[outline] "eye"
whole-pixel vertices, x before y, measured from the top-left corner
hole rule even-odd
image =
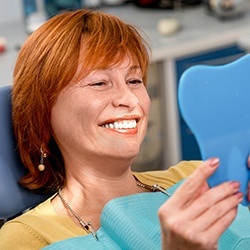
[[[132,79],[128,81],[129,84],[134,85],[138,85],[143,83],[143,81],[139,79]]]
[[[97,91],[102,91],[110,89],[112,87],[112,83],[110,81],[104,80],[95,80],[97,81],[93,81],[89,82],[88,87]]]
[[[90,83],[89,86],[94,87],[103,87],[107,85],[107,83],[102,81],[98,82]]]

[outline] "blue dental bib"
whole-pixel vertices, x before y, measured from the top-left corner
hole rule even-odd
[[[101,217],[101,226],[97,232],[98,241],[90,234],[86,236],[79,236],[54,243],[42,249],[44,250],[77,250],[81,249],[106,250],[161,250],[161,235],[160,226],[157,213],[159,208],[168,198],[167,196],[160,192],[156,192],[154,193],[143,193],[114,199],[107,203],[102,212]],[[248,208],[240,205],[238,209],[238,214],[236,218],[229,228],[224,232],[219,241],[219,250],[250,250],[250,216]],[[176,189],[180,184],[181,182],[167,190],[172,195]]]

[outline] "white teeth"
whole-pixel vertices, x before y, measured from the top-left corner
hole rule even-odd
[[[118,122],[114,122],[114,126],[116,130],[117,129],[119,128],[119,123]]]
[[[103,125],[102,126],[106,128],[115,129],[132,129],[136,127],[136,124],[137,126],[136,120],[124,120],[126,121],[118,122],[116,120],[116,122]]]

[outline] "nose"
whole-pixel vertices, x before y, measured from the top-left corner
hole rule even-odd
[[[136,107],[136,106],[139,102],[139,100],[135,93],[133,93],[127,84],[124,84],[124,86],[117,88],[113,91],[115,91],[115,94],[113,98],[112,102],[115,107],[125,107],[129,109],[132,109]]]

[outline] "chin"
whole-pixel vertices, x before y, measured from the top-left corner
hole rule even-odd
[[[113,152],[112,156],[118,159],[126,160],[130,161],[134,160],[139,153],[139,149],[137,150],[123,150],[119,152],[120,153],[115,154],[115,152]],[[123,153],[121,154],[120,152],[121,152]]]

